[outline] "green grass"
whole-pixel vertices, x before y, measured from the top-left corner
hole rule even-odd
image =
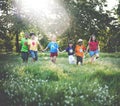
[[[89,63],[89,58],[88,54],[84,60],[84,65],[82,66],[72,65],[68,64],[68,60],[67,55],[66,53],[62,54],[59,54],[56,64],[51,63],[49,59],[49,54],[47,53],[40,53],[39,55],[39,59],[37,62],[33,63],[29,57],[29,63],[22,63],[20,56],[21,55],[13,54],[1,54],[0,57],[0,84],[3,86],[0,86],[0,105],[3,106],[119,106],[120,104],[120,53],[115,53],[111,54],[107,53],[102,53],[100,54],[100,58],[93,64]]]

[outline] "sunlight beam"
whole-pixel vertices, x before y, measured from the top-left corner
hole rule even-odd
[[[60,35],[69,27],[70,19],[67,13],[64,8],[59,4],[61,3],[57,1],[59,0],[21,0],[21,4],[16,4],[21,6],[21,10],[25,15],[26,19],[27,17],[29,21],[34,22],[32,21],[36,22],[39,27],[47,34],[54,33],[52,34]]]

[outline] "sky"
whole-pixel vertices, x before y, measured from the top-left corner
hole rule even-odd
[[[108,10],[110,10],[114,8],[115,7],[117,7],[117,5],[119,1],[120,0],[105,0],[107,1],[107,5],[109,5],[105,8]]]

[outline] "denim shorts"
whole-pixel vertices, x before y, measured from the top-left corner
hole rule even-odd
[[[30,54],[33,59],[37,60],[38,58],[38,56],[37,51],[30,50]]]
[[[99,51],[97,50],[93,51],[89,51],[89,53],[91,57],[97,54],[99,54]]]

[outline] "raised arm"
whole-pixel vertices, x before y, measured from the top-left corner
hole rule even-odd
[[[98,43],[98,51],[100,51],[100,47]]]
[[[88,44],[91,40],[91,35],[88,42]]]

